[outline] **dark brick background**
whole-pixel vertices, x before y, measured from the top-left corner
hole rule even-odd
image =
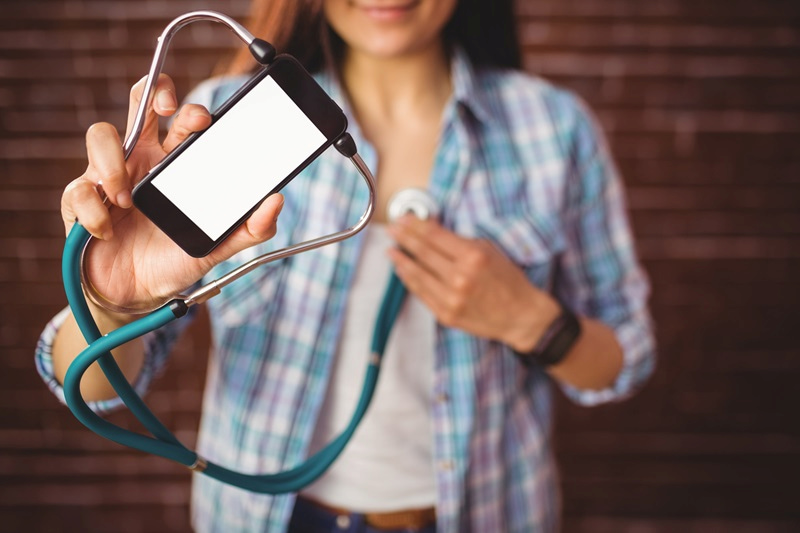
[[[589,410],[560,403],[557,437],[563,477],[566,531],[637,531],[794,531],[800,528],[800,460],[798,316],[800,240],[800,1],[786,0],[518,0],[519,21],[527,68],[578,92],[594,107],[607,131],[626,182],[639,250],[654,283],[652,307],[658,326],[661,359],[655,379],[633,402]],[[63,305],[58,262],[64,235],[58,210],[61,188],[84,169],[83,131],[101,119],[123,127],[129,86],[147,71],[156,36],[171,17],[196,8],[213,8],[243,19],[247,1],[53,0],[0,0],[0,437],[0,531],[187,531],[188,475],[183,468],[109,444],[82,428],[42,385],[33,368],[32,350],[43,323]],[[187,341],[147,401],[186,442],[194,441],[205,365],[204,339]],[[207,24],[185,29],[175,42],[167,69],[175,78],[181,95],[209,74],[226,49],[238,43],[220,27]],[[119,413],[113,421],[128,425],[127,414]]]

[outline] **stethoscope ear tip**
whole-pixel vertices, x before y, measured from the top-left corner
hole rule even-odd
[[[268,42],[259,38],[255,38],[249,43],[248,47],[251,53],[258,62],[262,65],[268,65],[275,59],[277,52],[274,46]]]

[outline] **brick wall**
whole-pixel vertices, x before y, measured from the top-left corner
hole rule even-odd
[[[654,285],[652,308],[659,328],[660,364],[653,382],[634,402],[586,410],[560,402],[557,432],[567,531],[790,531],[800,526],[796,486],[800,473],[800,426],[797,422],[800,345],[793,336],[800,326],[795,304],[800,294],[800,150],[800,3],[788,0],[517,0],[526,68],[576,91],[588,101],[603,122],[626,182],[638,246]],[[89,124],[102,120],[123,126],[129,86],[146,72],[158,32],[174,15],[209,6],[241,19],[247,1],[53,0],[4,0],[0,6],[0,478],[0,531],[187,531],[188,475],[180,466],[118,448],[85,431],[43,387],[32,366],[32,348],[44,322],[63,305],[58,266],[63,233],[58,210],[61,188],[84,169],[83,133]],[[205,363],[202,333],[198,340],[187,340],[147,401],[186,442],[194,441]],[[237,42],[220,27],[199,24],[178,35],[168,69],[182,94],[212,71],[215,60]],[[125,412],[113,415],[114,422],[132,425]]]

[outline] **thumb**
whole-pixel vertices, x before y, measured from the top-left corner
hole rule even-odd
[[[175,117],[171,126],[163,142],[163,148],[165,152],[169,153],[178,145],[184,141],[190,134],[206,129],[210,124],[212,119],[210,114],[206,108],[202,106],[194,104],[188,104],[183,106],[179,114]]]
[[[277,233],[277,219],[284,205],[284,196],[278,193],[268,196],[250,217],[216,249],[212,253],[210,257],[215,263],[222,261],[243,250],[272,238]]]

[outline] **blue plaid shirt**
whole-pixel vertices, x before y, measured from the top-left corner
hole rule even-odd
[[[454,93],[446,110],[429,189],[442,207],[442,224],[463,236],[490,239],[526,272],[532,283],[555,294],[577,312],[600,320],[613,328],[624,351],[624,368],[610,387],[596,392],[562,386],[564,393],[579,404],[592,405],[624,398],[643,384],[655,366],[654,342],[647,308],[648,282],[637,262],[626,214],[621,182],[591,114],[575,96],[521,71],[475,70],[460,51],[452,61]],[[209,460],[245,472],[272,472],[293,467],[306,457],[337,346],[362,236],[262,267],[209,302],[215,344],[205,391],[198,449]],[[432,415],[439,532],[546,532],[558,530],[560,509],[558,483],[551,439],[552,381],[541,368],[524,368],[505,345],[439,325],[436,336]],[[367,190],[349,161],[330,149],[287,187],[277,237],[241,254],[210,272],[209,280],[256,255],[348,226],[358,218],[367,200]],[[263,496],[231,487],[197,474],[193,483],[193,524],[198,531],[284,531],[293,506],[294,495]],[[147,362],[135,385],[142,393],[163,364],[185,320],[147,337]],[[63,393],[53,377],[50,347],[63,313],[48,325],[37,348],[37,367],[49,385],[63,400]],[[192,97],[213,109],[235,90],[242,79],[206,81]],[[368,166],[376,168],[376,155],[351,119],[351,131]],[[333,77],[319,76],[320,85],[347,111],[345,97]],[[94,405],[101,412],[118,406],[118,399]]]

